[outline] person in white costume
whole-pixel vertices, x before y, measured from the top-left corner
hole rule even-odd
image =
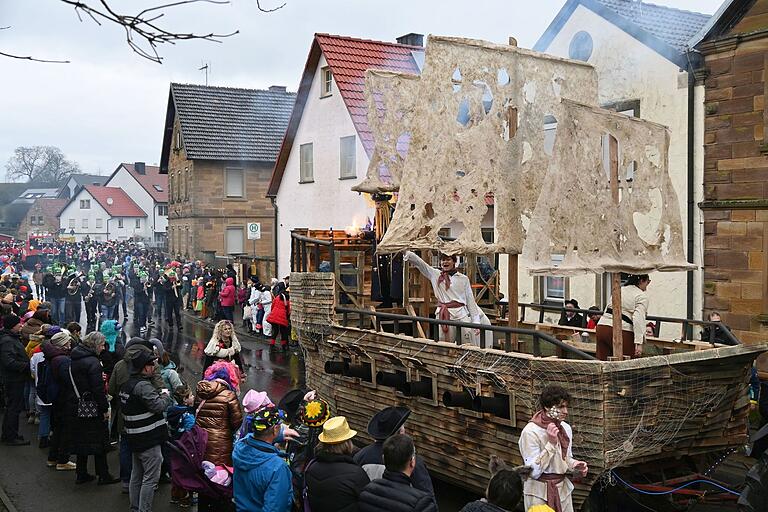
[[[456,256],[440,254],[440,270],[434,268],[414,253],[406,250],[403,260],[408,262],[415,266],[423,275],[429,279],[438,302],[436,313],[438,319],[489,325],[490,321],[476,303],[469,278],[457,270],[456,265]],[[461,329],[461,342],[480,346],[480,333],[478,329]],[[444,341],[456,341],[456,327],[441,326],[439,328],[439,340]],[[490,331],[485,336],[492,339]]]
[[[524,483],[524,505],[526,510],[535,505],[547,505],[556,512],[573,512],[572,493],[574,487],[569,478],[571,471],[586,477],[588,470],[587,463],[573,458],[572,451],[573,428],[564,420],[568,417],[568,407],[571,397],[565,389],[559,386],[550,385],[544,388],[539,399],[541,408],[531,419],[522,431],[519,442],[520,452],[525,465],[532,469],[531,475]]]

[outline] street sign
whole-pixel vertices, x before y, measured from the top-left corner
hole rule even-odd
[[[250,240],[257,240],[261,239],[261,228],[260,223],[256,222],[251,222],[247,224],[248,237],[246,237]]]

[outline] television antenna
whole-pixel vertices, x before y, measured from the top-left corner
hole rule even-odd
[[[208,86],[208,77],[210,66],[211,65],[207,62],[201,61],[201,67],[197,70],[204,71],[205,75],[205,85]]]

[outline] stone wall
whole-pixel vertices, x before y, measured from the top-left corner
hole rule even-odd
[[[750,19],[762,15],[767,3],[762,1],[749,11],[731,33],[719,36],[716,41],[705,41],[700,47],[705,57],[706,76],[705,85],[705,149],[704,200],[701,204],[704,220],[705,312],[719,311],[738,337],[747,344],[768,340],[768,160],[765,133],[767,118],[765,110],[767,33],[740,38]]]

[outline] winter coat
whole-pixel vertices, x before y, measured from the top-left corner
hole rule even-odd
[[[225,282],[225,284],[219,295],[219,299],[222,306],[226,307],[235,305],[236,294],[236,290],[234,284],[234,280],[232,277],[228,277]]]
[[[164,366],[159,365],[164,387],[172,393],[178,386],[182,386],[183,383],[176,369],[176,365],[173,361],[169,361],[168,365]]]
[[[506,509],[503,509],[486,501],[482,500],[479,500],[468,503],[458,512],[507,512]]]
[[[233,455],[234,465],[233,485],[234,497],[237,512],[289,512],[293,501],[291,473],[289,468],[276,447],[265,442],[255,439],[251,433],[241,441],[236,444]]]
[[[383,453],[383,441],[376,441],[357,452],[354,457],[354,461],[364,469],[371,479],[379,478],[384,472]],[[434,495],[434,489],[428,469],[422,457],[417,455],[415,468],[410,478],[413,487],[428,493]]]
[[[72,452],[78,455],[101,454],[106,453],[109,443],[109,437],[103,415],[108,412],[108,403],[104,385],[102,364],[95,352],[82,345],[78,345],[71,351],[71,371],[77,390],[82,397],[86,393],[90,393],[91,398],[96,402],[99,415],[95,418],[78,418],[73,410],[72,447]]]
[[[115,345],[114,351],[112,353],[107,347],[100,355],[100,359],[102,363],[104,372],[107,376],[111,376],[117,363],[125,357],[125,349],[123,344],[118,341]]]
[[[210,461],[217,465],[225,465],[232,466],[232,455],[233,436],[242,422],[242,411],[236,394],[227,387],[222,381],[201,381],[196,385],[197,397],[196,406],[199,410],[196,416],[198,425],[208,432],[208,442],[206,450],[206,460]]]
[[[360,494],[359,512],[437,512],[437,507],[433,496],[412,487],[410,478],[405,473],[385,471],[382,479],[377,479],[368,484]]]
[[[140,351],[153,352],[148,346],[141,342],[137,343],[130,343],[122,359],[115,364],[108,383],[108,394],[116,398],[122,386],[130,379],[132,369],[130,360]],[[155,366],[155,372],[150,380],[156,389],[160,389],[164,386],[159,367]],[[123,432],[123,418],[122,413],[119,409],[119,400],[114,400],[113,403],[118,408],[111,412],[116,415],[118,431]]]
[[[289,326],[290,305],[290,301],[286,298],[284,294],[280,294],[275,296],[272,302],[271,311],[267,319],[268,322],[274,325]]]
[[[370,481],[364,470],[356,464],[351,456],[325,453],[319,453],[309,465],[305,473],[305,483],[307,488],[309,501],[312,512],[357,512],[360,493]]]
[[[20,335],[24,343],[29,342],[30,338],[30,335],[37,333],[45,322],[39,319],[32,317],[27,320],[22,327]]]
[[[53,415],[58,418],[73,416],[76,405],[76,399],[69,376],[70,356],[69,351],[45,342],[42,346],[42,351],[51,370],[51,374],[58,388],[58,394],[53,400]]]
[[[24,382],[30,378],[29,360],[19,334],[4,329],[0,334],[0,373],[4,382]]]
[[[163,292],[165,295],[165,302],[172,304],[179,301],[182,293],[178,281],[168,278],[163,281],[162,286]]]

